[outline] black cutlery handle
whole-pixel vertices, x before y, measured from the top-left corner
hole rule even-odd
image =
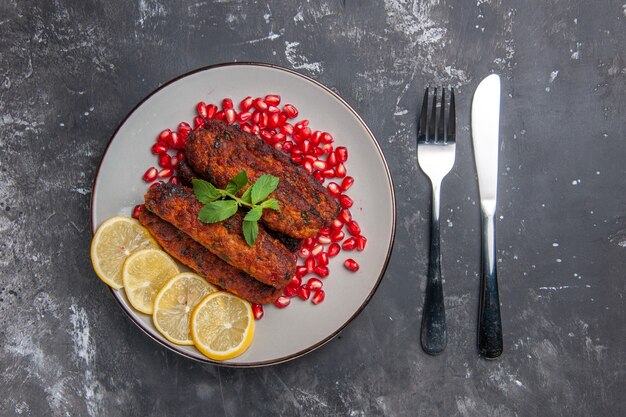
[[[493,214],[483,214],[482,223],[483,232],[482,237],[482,274],[481,279],[479,311],[478,328],[478,347],[479,353],[488,359],[494,359],[500,356],[503,351],[503,341],[497,277],[495,239],[495,223]]]
[[[439,188],[434,186],[433,193],[433,202],[430,241],[429,265],[425,295],[421,327],[421,344],[424,351],[429,354],[434,355],[440,354],[445,349],[447,342],[447,331],[441,274],[440,228],[439,211]]]

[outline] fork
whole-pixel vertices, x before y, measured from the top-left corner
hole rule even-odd
[[[421,328],[421,344],[424,351],[429,354],[436,355],[440,353],[445,349],[447,342],[447,332],[441,274],[440,230],[440,192],[442,180],[449,172],[454,164],[455,158],[455,105],[454,90],[451,88],[449,110],[446,120],[446,98],[445,89],[441,87],[441,100],[438,104],[437,88],[434,88],[430,117],[428,117],[429,105],[429,87],[425,91],[420,115],[418,121],[417,146],[418,162],[421,169],[430,179],[432,186],[432,206],[430,240],[429,264]]]

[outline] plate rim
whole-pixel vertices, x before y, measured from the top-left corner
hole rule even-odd
[[[146,335],[160,345],[177,354],[197,362],[231,368],[253,368],[281,364],[303,356],[319,348],[329,342],[342,332],[367,306],[378,289],[388,266],[395,242],[396,222],[396,211],[395,192],[392,178],[387,161],[375,135],[361,117],[342,97],[320,82],[308,76],[291,69],[274,64],[250,61],[226,62],[199,67],[175,77],[160,85],[143,98],[131,109],[117,126],[110,137],[99,161],[92,184],[90,202],[90,225],[92,238],[95,232],[94,223],[94,201],[95,191],[103,162],[116,135],[129,118],[149,99],[161,90],[182,79],[197,73],[223,67],[236,66],[244,66],[268,68],[299,77],[315,85],[331,95],[350,111],[371,137],[378,152],[381,157],[391,192],[392,218],[390,241],[383,266],[374,286],[368,295],[355,312],[336,330],[318,342],[304,349],[289,355],[270,360],[264,361],[237,363],[227,363],[206,358],[197,358],[158,339],[145,329],[142,324],[130,314],[118,298],[113,288],[109,287],[109,291],[118,305],[128,318]]]

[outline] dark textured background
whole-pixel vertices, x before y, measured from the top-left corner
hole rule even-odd
[[[302,415],[325,416],[621,416],[626,414],[625,291],[626,245],[626,101],[626,6],[617,1],[553,0],[532,3],[509,0],[447,1],[315,1],[305,2],[184,1],[4,0],[0,2],[0,369],[0,415],[42,416],[219,415],[231,416]],[[229,61],[262,61],[285,66],[315,78],[335,90],[363,116],[384,149],[395,183],[398,212],[397,237],[391,262],[379,290],[363,313],[334,341],[301,359],[270,368],[242,370],[200,365],[169,352],[149,339],[130,322],[92,271],[89,259],[89,199],[95,170],[111,133],[132,107],[163,82],[198,67]],[[450,335],[445,354],[429,358],[419,348],[418,333],[427,260],[429,184],[415,163],[415,116],[424,84],[445,83],[457,87],[459,133],[456,166],[444,182],[442,215],[445,287]],[[491,71],[503,75],[498,231],[498,256],[506,353],[497,361],[487,362],[477,357],[475,343],[479,261],[479,216],[477,188],[468,127],[471,96],[478,82]]]

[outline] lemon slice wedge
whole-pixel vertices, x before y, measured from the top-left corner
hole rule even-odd
[[[190,330],[191,313],[196,306],[204,297],[213,292],[219,291],[216,287],[207,282],[204,278],[194,273],[184,272],[175,276],[166,283],[158,293],[154,302],[153,321],[156,328],[160,331],[162,335],[175,344],[184,345],[193,345],[193,341],[191,337]]]
[[[128,217],[117,216],[109,219],[99,226],[93,238],[90,251],[93,268],[100,279],[115,290],[123,286],[121,271],[125,260],[132,253],[142,249],[153,248],[159,248],[157,243],[143,226],[136,220]]]
[[[153,314],[154,301],[159,291],[168,280],[180,272],[177,265],[164,251],[156,249],[144,249],[131,254],[124,263],[122,271],[122,279],[125,289],[127,297],[132,306],[139,311],[146,314]]]
[[[236,296],[226,292],[214,292],[204,298],[193,311],[191,319],[191,333],[194,344],[198,350],[211,359],[218,360],[225,360],[233,358],[245,352],[252,342],[255,328],[254,319],[250,303]]]

